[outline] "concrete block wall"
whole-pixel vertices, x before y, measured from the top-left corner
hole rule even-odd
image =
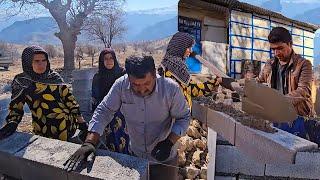
[[[208,152],[210,159],[216,159],[216,149],[217,133],[213,130],[210,128],[208,128],[208,142],[207,144],[208,148]],[[210,161],[209,159],[208,165],[208,169],[216,169],[216,161]],[[215,175],[215,171],[214,170],[212,171],[207,171],[207,179],[214,179]]]
[[[239,123],[237,123],[236,128],[236,136],[235,145],[237,148],[257,161],[262,163],[279,164],[294,163],[296,153],[300,151],[316,149],[317,148],[317,144],[278,129],[277,128],[278,132],[274,133],[268,133],[250,128]]]
[[[318,146],[314,143],[291,134],[286,132],[279,129],[274,133],[268,133],[258,130],[253,129],[243,125],[237,122],[231,117],[223,113],[212,110],[202,105],[197,105],[203,107],[194,109],[191,111],[196,111],[201,108],[201,112],[192,112],[192,115],[196,114],[198,118],[199,117],[206,117],[198,114],[205,112],[207,113],[206,120],[208,126],[214,130],[225,139],[235,146],[241,151],[253,158],[257,161],[263,163],[271,163],[275,164],[290,163],[294,163],[296,152],[301,151],[316,149]]]
[[[235,144],[236,138],[236,123],[238,126],[239,122],[238,124],[234,119],[227,115],[221,112],[215,111],[208,108],[207,113],[207,126],[212,128],[213,129],[218,132],[219,136],[220,135],[226,140],[233,145]]]
[[[34,135],[22,133],[16,133],[8,138],[0,141],[0,174],[5,174],[18,179],[31,180],[31,179],[62,180],[76,180],[107,179],[121,180],[134,179],[148,179],[148,163],[146,160],[122,154],[115,153],[103,150],[98,150],[94,164],[90,168],[86,168],[76,172],[67,173],[66,171],[62,170],[63,164],[71,154],[75,152],[80,146],[80,145],[62,141],[50,139]]]
[[[235,146],[229,145],[221,145],[217,144],[216,153],[215,163],[216,167],[215,171],[216,179],[269,179],[275,180],[278,179],[320,179],[320,158],[319,160],[320,153],[314,152],[298,152],[295,159],[296,163],[294,164],[265,164],[257,162],[253,159],[240,151]]]
[[[230,145],[222,144],[217,144],[215,151],[215,175],[216,179],[263,179],[267,177],[270,179],[284,179],[288,178],[309,179],[320,179],[320,151],[316,144],[281,130],[273,134],[264,132],[247,127],[237,122],[232,118],[223,113],[214,111],[193,101],[193,106],[197,108],[192,109],[192,116],[195,118],[199,118],[204,117],[208,127],[218,133],[218,135],[229,141]],[[208,168],[208,172],[213,171],[212,169]],[[207,112],[207,117],[202,114]],[[208,144],[213,144],[212,142],[208,142]],[[210,153],[210,146],[208,146],[209,150]],[[222,142],[218,140],[217,143]]]
[[[73,80],[72,84],[73,94],[75,97],[80,106],[80,110],[83,116],[86,121],[90,121],[91,117],[91,104],[90,99],[91,101],[91,95],[92,83],[94,74],[98,71],[98,68],[87,68],[89,69],[74,70],[72,73]]]
[[[316,179],[320,179],[320,151],[310,152],[311,151],[307,152],[297,152],[297,154],[295,160],[296,163],[294,164],[289,165],[285,166],[281,166],[272,164],[268,164],[266,165],[265,174],[267,176],[276,177],[281,175],[282,176],[290,178],[295,178]]]

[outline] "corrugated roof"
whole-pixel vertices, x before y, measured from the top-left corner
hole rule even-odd
[[[309,23],[299,21],[286,17],[279,13],[262,8],[246,3],[238,1],[239,0],[198,0],[201,1],[206,2],[208,3],[222,6],[232,10],[241,10],[246,12],[260,14],[258,15],[268,16],[291,22],[297,25],[309,28],[315,31],[320,28],[320,26]],[[188,0],[180,0],[180,2],[187,3],[190,1]]]

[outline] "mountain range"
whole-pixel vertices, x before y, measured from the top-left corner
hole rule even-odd
[[[126,41],[149,40],[161,39],[173,35],[177,30],[177,8],[173,6],[171,7],[159,8],[147,10],[133,11],[126,12],[124,19],[128,30],[122,39]],[[5,23],[8,26],[4,28],[4,23],[0,22],[0,41],[3,40],[16,43],[30,43],[34,42],[41,43],[51,43],[56,44],[61,42],[53,35],[57,30],[56,22],[50,17],[43,17],[26,20],[24,19],[25,17],[18,16],[12,18]],[[242,0],[242,1],[268,9],[279,12],[291,18],[320,25],[320,2],[313,0],[306,0],[302,1],[298,0]],[[320,31],[315,38],[315,54],[316,58],[320,58]],[[81,33],[83,34],[79,37],[79,41],[86,41],[85,33]],[[10,25],[8,23],[10,22],[14,22]]]
[[[171,6],[167,8],[159,8],[150,10],[136,11],[132,11],[125,13],[124,19],[124,23],[128,30],[124,35],[123,40],[128,41],[150,40],[161,39],[167,37],[173,34],[177,31],[177,10]],[[49,43],[56,44],[60,43],[59,39],[54,36],[54,33],[58,31],[57,25],[55,21],[52,17],[42,17],[25,20],[17,20],[12,24],[7,27],[3,28],[0,32],[0,40],[16,43],[26,44],[27,43]],[[87,40],[86,33],[82,33],[79,38],[79,42]]]

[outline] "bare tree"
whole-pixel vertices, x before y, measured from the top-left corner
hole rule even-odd
[[[86,28],[85,28],[87,32],[91,37],[93,40],[97,40],[102,42],[104,44],[105,48],[109,48],[112,46],[112,42],[116,39],[120,39],[126,31],[126,27],[125,27],[123,18],[124,14],[123,10],[120,8],[115,8],[105,13],[96,15],[91,17],[89,21],[87,21]]]
[[[144,42],[140,42],[139,45],[143,53],[143,54],[148,55],[149,53],[149,55],[153,54],[153,53],[155,50],[150,41],[142,41]]]
[[[135,43],[132,43],[133,48],[135,52],[138,52],[139,48],[139,43],[137,42],[133,42]]]
[[[94,61],[94,58],[96,54],[97,52],[98,54],[98,50],[95,46],[88,44],[86,46],[86,54],[91,57],[92,63],[91,62],[93,68]]]
[[[125,53],[125,52],[127,48],[127,47],[126,43],[118,43],[113,45],[112,44],[112,48],[116,50],[114,51],[117,51],[120,55],[121,52]]]
[[[4,52],[9,50],[9,48],[8,43],[4,42],[5,41],[0,41],[0,52]]]
[[[80,45],[79,44],[76,48],[76,61],[78,61],[79,67],[80,70],[81,68],[81,61],[84,60],[84,47]]]
[[[123,2],[123,0],[0,0],[0,4],[6,3],[6,7],[8,7],[7,12],[11,12],[13,7],[18,9],[18,13],[28,8],[24,7],[32,5],[32,7],[39,5],[47,10],[56,21],[60,32],[55,33],[55,36],[59,38],[62,43],[64,52],[64,71],[69,72],[75,68],[74,59],[74,52],[76,45],[77,38],[81,31],[85,22],[89,16],[96,14],[100,12],[107,12],[111,9],[117,6]]]
[[[49,58],[54,58],[58,56],[58,53],[56,49],[53,45],[45,45],[44,48],[48,54]]]
[[[127,44],[126,43],[122,43],[121,42],[120,47],[123,53],[125,53],[127,49]]]
[[[0,56],[8,56],[12,58],[14,60],[19,58],[20,56],[18,52],[17,48],[14,48],[14,45],[6,42],[4,41],[0,41]]]

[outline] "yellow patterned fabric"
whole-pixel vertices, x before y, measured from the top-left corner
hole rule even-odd
[[[198,82],[191,78],[191,80],[188,86],[186,86],[180,82],[174,77],[170,71],[166,70],[164,73],[164,76],[170,78],[174,80],[179,84],[188,103],[191,109],[192,103],[192,97],[206,96],[211,95],[213,91],[217,90],[217,88],[219,85],[219,83],[216,78],[212,79],[208,79],[207,81],[203,82]]]
[[[79,108],[79,105],[76,101],[71,91],[67,85],[63,84],[56,85],[46,84],[35,82],[30,85],[27,89],[23,90],[22,94],[17,97],[16,99],[12,100],[9,106],[9,113],[6,119],[8,123],[9,122],[14,121],[18,123],[20,122],[24,113],[23,107],[26,102],[32,114],[32,122],[33,130],[34,134],[50,138],[66,141],[72,136],[77,128],[76,121],[77,117],[81,116]]]

